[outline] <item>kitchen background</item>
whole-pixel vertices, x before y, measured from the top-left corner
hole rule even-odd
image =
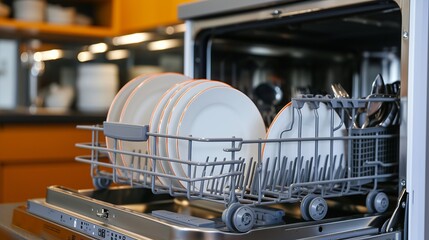
[[[143,73],[158,72],[183,72],[183,40],[184,24],[177,19],[177,6],[191,0],[164,0],[160,1],[118,0],[46,0],[2,0],[0,6],[0,202],[11,202],[24,201],[29,198],[43,197],[47,186],[57,184],[79,189],[93,187],[88,165],[74,162],[74,157],[85,152],[75,148],[75,143],[89,141],[90,137],[86,132],[74,128],[79,124],[93,124],[102,123],[105,118],[110,101],[118,89],[135,76]]]

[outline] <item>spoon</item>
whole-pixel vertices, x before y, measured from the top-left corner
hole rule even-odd
[[[388,94],[390,94],[398,96],[400,95],[400,81],[395,81],[395,82],[388,84],[386,84],[386,89]]]
[[[375,116],[381,110],[379,109],[383,109],[383,102],[374,102],[370,101],[367,103],[366,110],[366,116],[365,121],[361,128],[365,128],[377,125],[373,122],[379,120],[380,117]],[[379,97],[381,96],[375,96],[375,94],[382,94],[386,93],[386,86],[382,77],[381,74],[377,74],[377,75],[372,84],[371,94],[365,99],[367,99]]]
[[[392,124],[397,114],[399,108],[396,103],[388,102],[384,102],[375,100],[373,101],[369,101],[367,105],[367,117],[365,122],[362,126],[362,128],[380,126],[386,127]],[[371,100],[369,99],[392,98],[396,97],[392,95],[380,94],[371,94],[366,99]]]
[[[377,75],[372,84],[372,87],[371,94],[382,94],[386,93],[386,86],[384,81],[381,75],[382,74],[377,74]]]
[[[398,114],[399,107],[397,103],[395,102],[390,104],[390,108],[389,108],[387,116],[383,119],[384,120],[379,123],[380,128],[381,127],[387,127],[396,123],[394,122]]]
[[[366,119],[364,123],[361,128],[365,128],[373,126],[378,119],[380,114],[379,113],[382,108],[382,102],[373,102],[369,101],[367,105],[366,115]],[[372,96],[371,94],[370,96]],[[367,99],[369,99],[368,97]]]

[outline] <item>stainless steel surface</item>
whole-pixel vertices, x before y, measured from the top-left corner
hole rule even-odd
[[[337,98],[350,98],[350,96],[346,90],[344,89],[340,83],[335,83],[337,84],[332,84],[332,86],[331,86],[334,93],[334,96]]]
[[[392,240],[394,239],[396,240],[407,239],[403,237],[403,233],[400,231],[396,231],[394,232],[381,234],[374,236],[363,236],[349,239],[352,240]]]
[[[405,225],[402,227],[407,228],[407,224],[408,222],[406,218],[404,218],[405,213],[406,215],[408,205],[407,200],[408,202],[408,193],[406,192],[406,188],[403,188],[401,192],[398,200],[397,205],[392,215],[389,219],[385,224],[385,229],[382,228],[382,231],[388,232],[392,232],[395,231],[401,224]],[[401,222],[402,219],[405,219],[405,222]]]
[[[332,8],[322,8],[318,11],[309,12],[278,18],[254,18],[240,22],[239,16],[248,13],[226,14],[211,18],[189,20],[189,34],[191,39],[192,57],[185,62],[194,70],[190,74],[198,78],[206,78],[226,81],[251,97],[255,96],[250,90],[262,82],[272,82],[281,86],[284,96],[280,105],[275,106],[275,113],[293,97],[301,93],[326,94],[331,83],[340,82],[356,98],[367,96],[371,83],[366,83],[369,79],[374,80],[374,71],[387,72],[391,68],[396,68],[399,75],[398,57],[400,45],[399,39],[392,41],[401,33],[400,8],[392,2],[384,2],[380,4],[373,2],[359,3],[355,2],[356,7],[335,9],[335,3]],[[222,21],[230,17],[237,21],[214,26],[204,25],[214,19]],[[317,3],[312,1],[284,4],[285,8],[304,6]],[[361,74],[357,72],[359,64],[363,65],[367,55],[368,69]],[[262,113],[267,115],[271,113],[271,108],[265,107],[260,107]],[[254,12],[253,16],[262,16],[265,9]],[[391,39],[388,43],[375,40],[383,37]],[[373,69],[376,64],[380,64],[380,70]],[[396,79],[397,74],[389,74]]]
[[[259,8],[282,4],[290,2],[294,2],[297,0],[258,0],[236,1],[215,1],[208,0],[204,1],[200,1],[195,3],[187,4],[180,5],[178,9],[179,18],[184,19],[196,18],[201,17],[206,17],[212,15],[230,13],[237,12]],[[280,10],[274,10],[272,13],[273,16],[282,14]]]
[[[377,74],[377,75],[374,80],[372,86],[371,94],[382,94],[387,93],[385,83],[381,74]]]
[[[273,8],[273,7],[266,9],[259,9],[231,14],[225,14],[205,19],[195,19],[195,21],[188,21],[187,30],[185,34],[185,74],[192,77],[194,76],[194,62],[199,60],[195,58],[193,50],[194,46],[193,45],[197,34],[201,32],[202,30],[251,22],[262,21],[277,18],[283,18],[293,16],[298,16],[302,14],[317,13],[325,10],[352,6],[357,4],[375,2],[370,0],[348,0],[346,1],[331,0],[327,1],[312,1],[294,2]],[[217,1],[206,1],[207,3],[225,6],[230,6],[227,3],[221,4]],[[272,14],[275,10],[281,14],[274,16]],[[184,9],[193,7],[192,5],[186,6],[185,4]],[[193,18],[184,18],[182,19],[189,20]],[[203,1],[201,5],[206,4]]]
[[[405,123],[407,128],[405,137],[407,146],[406,165],[406,186],[409,193],[409,226],[408,233],[409,239],[429,239],[429,234],[427,227],[429,224],[428,218],[429,214],[428,202],[429,196],[428,188],[429,184],[429,178],[421,178],[429,175],[429,153],[427,147],[429,143],[429,128],[427,128],[429,120],[428,116],[429,110],[428,97],[429,93],[428,89],[429,75],[428,70],[429,60],[428,58],[429,34],[427,26],[429,22],[429,2],[425,1],[408,1],[410,8],[409,21],[409,28],[404,28],[409,34],[407,39],[403,38],[404,42],[408,41],[409,49],[407,61],[407,68],[408,82],[407,89],[401,89],[402,92],[407,91],[407,95],[406,102],[407,118]]]
[[[39,215],[86,234],[91,234],[95,231],[94,237],[98,239],[106,239],[97,236],[98,229],[103,228],[107,231],[114,231],[130,238],[140,239],[143,237],[153,239],[260,239],[269,235],[271,239],[282,239],[286,236],[291,239],[328,239],[351,238],[361,236],[375,236],[379,231],[378,226],[385,221],[385,217],[381,215],[358,215],[346,217],[336,217],[320,221],[315,224],[308,222],[301,222],[289,214],[285,217],[285,223],[280,225],[256,228],[246,233],[232,233],[228,231],[220,220],[220,212],[216,211],[216,207],[198,201],[189,203],[171,199],[157,200],[148,190],[142,194],[131,194],[127,188],[106,190],[100,192],[86,191],[76,191],[59,187],[49,187],[46,200],[40,199],[30,200],[28,203],[30,212]],[[178,206],[183,214],[193,214],[200,211],[200,217],[212,220],[216,222],[215,228],[191,227],[183,223],[176,223],[158,218],[152,215],[151,211],[158,208],[169,208]],[[109,212],[109,217],[101,220],[96,214],[103,209]],[[86,229],[79,228],[81,223],[73,227],[73,222],[79,223],[83,221],[83,225],[94,226]],[[73,221],[59,221],[64,217],[77,219]],[[109,191],[125,191],[111,194]],[[137,197],[138,201],[133,204],[133,198]],[[137,203],[139,201],[147,201],[142,203]],[[119,197],[116,201],[114,196]],[[218,210],[222,210],[221,206]]]

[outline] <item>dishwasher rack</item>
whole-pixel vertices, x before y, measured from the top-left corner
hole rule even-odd
[[[330,136],[295,138],[260,139],[244,140],[236,137],[224,138],[208,138],[188,136],[175,136],[149,132],[147,124],[143,126],[106,122],[102,125],[78,126],[78,128],[92,131],[92,143],[78,143],[76,146],[90,150],[91,155],[75,157],[77,161],[88,163],[91,167],[91,175],[97,188],[107,188],[112,182],[151,189],[154,194],[169,194],[174,197],[185,197],[190,200],[200,199],[224,203],[226,207],[221,219],[231,231],[246,232],[256,226],[276,224],[282,222],[283,212],[261,206],[271,204],[300,202],[302,219],[307,220],[322,220],[329,209],[325,199],[353,195],[367,195],[365,203],[369,212],[385,212],[389,206],[389,199],[382,184],[396,179],[398,168],[398,126],[360,128],[355,128],[351,122],[355,120],[359,112],[371,102],[381,102],[385,104],[398,104],[397,98],[347,99],[308,96],[292,99],[293,114],[298,114],[297,127],[303,122],[300,110],[307,103],[316,116],[314,123],[318,127],[330,127]],[[187,142],[189,159],[170,158],[146,152],[124,151],[119,147],[122,141],[140,142],[145,145],[150,138],[159,139],[172,139]],[[270,144],[286,144],[294,143],[298,148],[296,159],[288,159],[279,151],[278,156],[273,159],[262,159],[263,145]],[[223,144],[222,150],[227,152],[229,157],[222,159],[210,156],[205,159],[192,159],[192,151],[198,144]],[[325,104],[329,110],[331,118],[331,126],[318,126],[317,116],[320,104]],[[160,163],[181,164],[187,174],[180,176],[159,170]],[[248,159],[236,157],[244,146],[258,148],[258,155]],[[301,147],[307,141],[317,146],[312,151],[311,157],[303,153]],[[327,142],[330,149],[329,154],[323,155],[319,154],[317,145],[322,142]],[[335,155],[333,149],[341,141],[345,147],[344,154]],[[103,142],[102,134],[114,141],[114,148],[107,148]],[[120,160],[125,157],[132,159],[127,165]],[[155,152],[158,146],[154,144],[149,152]],[[340,121],[335,123],[334,116],[340,116]],[[345,131],[339,137],[336,131]]]

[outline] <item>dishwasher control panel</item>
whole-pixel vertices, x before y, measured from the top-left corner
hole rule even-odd
[[[137,239],[115,230],[101,223],[94,223],[96,222],[86,220],[81,217],[77,217],[67,213],[63,211],[56,210],[34,202],[29,202],[28,209],[31,213],[37,214],[37,215],[46,219],[54,222],[89,236],[96,239],[105,240],[135,240]]]

